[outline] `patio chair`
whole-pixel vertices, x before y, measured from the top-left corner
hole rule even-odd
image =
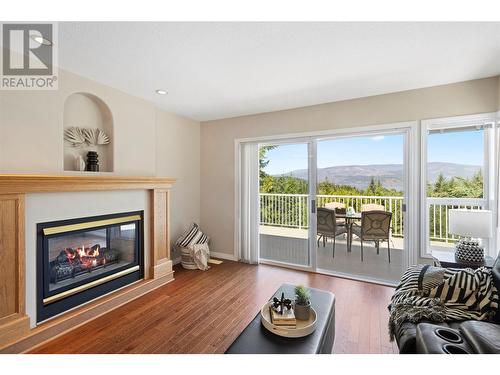
[[[375,204],[371,203],[369,204],[363,204],[361,207],[361,212],[372,211],[385,211],[385,206],[380,204]],[[391,241],[394,248],[394,243],[391,238]],[[391,234],[393,229],[391,225],[390,232],[391,230]]]
[[[336,220],[335,210],[324,208],[317,208],[317,222],[318,246],[319,248],[319,242],[322,238],[323,242],[323,247],[326,247],[326,238],[333,238],[333,248],[332,257],[334,258],[335,255],[336,237],[343,234],[347,233],[347,229],[345,225],[339,225]]]
[[[386,208],[382,205],[378,204],[374,204],[370,203],[371,204],[363,204],[361,207],[361,212],[372,211],[384,211],[385,209]]]
[[[335,210],[336,215],[337,214],[345,214],[346,212],[346,206],[344,203],[338,202],[330,202],[325,204],[325,208],[332,210]],[[345,225],[345,219],[336,219],[338,225]]]
[[[361,242],[361,261],[363,261],[363,241],[374,241],[377,252],[379,255],[379,250],[380,242],[387,241],[388,259],[391,263],[390,254],[390,239],[391,227],[392,213],[385,211],[366,211],[361,213],[361,225],[354,224],[351,229],[352,233],[358,236]]]

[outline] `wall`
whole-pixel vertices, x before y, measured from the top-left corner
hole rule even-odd
[[[212,237],[211,250],[233,255],[234,241],[234,139],[336,129],[417,120],[496,111],[498,107],[498,77],[484,79],[363,98],[275,112],[207,122],[201,125],[201,198],[201,226]]]
[[[166,176],[174,176],[178,179],[172,188],[171,215],[174,220],[171,227],[171,237],[174,242],[192,221],[199,223],[200,219],[200,126],[199,122],[161,111],[156,111],[157,128],[156,145],[157,175]],[[174,253],[173,260],[181,254]]]
[[[178,178],[178,182],[174,185],[172,198],[171,237],[173,241],[191,221],[199,221],[199,178],[200,174],[199,141],[200,123],[159,110],[151,103],[67,71],[59,70],[59,89],[54,91],[0,91],[0,173],[77,174],[79,172],[63,172],[63,134],[64,104],[68,96],[79,91],[92,94],[103,100],[110,109],[113,117],[113,153],[114,175],[154,175]]]
[[[141,175],[154,175],[156,171],[155,148],[155,108],[151,103],[60,69],[59,76],[59,89],[52,91],[1,91],[0,125],[3,129],[0,141],[0,171],[20,173],[63,173],[63,148],[62,131],[65,99],[74,92],[87,92],[95,95],[105,102],[112,112],[114,124],[114,166],[116,174]]]

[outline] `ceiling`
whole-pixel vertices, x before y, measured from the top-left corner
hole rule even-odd
[[[493,76],[500,74],[500,23],[136,23],[96,23],[66,22],[59,24],[59,62],[61,67],[152,102],[162,109],[201,121],[232,117],[292,108]],[[157,95],[155,89],[167,90],[169,95]]]

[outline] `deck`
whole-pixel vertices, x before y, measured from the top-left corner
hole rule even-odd
[[[403,262],[404,240],[400,237],[393,237],[391,241],[391,263],[388,262],[387,243],[380,245],[380,252],[378,256],[373,242],[364,242],[364,262],[361,261],[360,251],[360,241],[354,236],[351,253],[347,251],[347,237],[339,236],[336,241],[335,257],[332,256],[333,250],[333,240],[329,240],[324,248],[321,241],[317,254],[317,268],[323,271],[366,279],[373,279],[396,284],[400,279],[403,272]],[[309,263],[307,248],[308,230],[302,229],[260,225],[260,257],[265,260],[290,263],[306,267]]]

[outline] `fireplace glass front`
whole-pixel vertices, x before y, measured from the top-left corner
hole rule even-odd
[[[117,288],[129,283],[131,275],[136,280],[142,273],[141,265],[142,225],[142,211],[137,213],[126,213],[40,224],[38,225],[39,237],[39,303],[38,320],[42,320]]]
[[[49,273],[50,277],[49,292],[79,283],[103,274],[135,263],[136,223],[131,224],[117,225],[109,228],[87,231],[80,233],[54,237],[48,239],[49,262]]]

